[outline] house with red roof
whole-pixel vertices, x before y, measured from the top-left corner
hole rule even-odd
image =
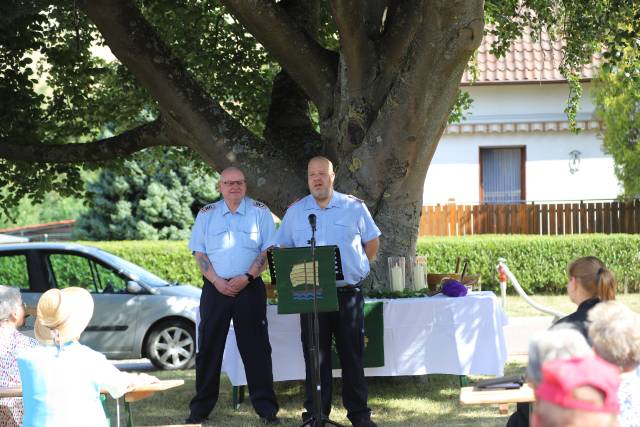
[[[528,35],[515,42],[506,56],[498,59],[490,53],[493,36],[486,36],[477,54],[477,79],[472,84],[472,75],[467,71],[461,84],[461,89],[468,91],[473,100],[472,108],[461,123],[449,125],[441,139],[428,171],[424,188],[423,205],[447,204],[453,198],[457,204],[539,202],[615,199],[621,188],[615,176],[613,158],[602,151],[602,124],[594,114],[594,106],[590,93],[600,60],[597,56],[581,72],[582,97],[576,119],[580,132],[576,134],[570,131],[565,111],[569,94],[569,87],[559,70],[561,58],[560,42],[551,42],[546,34],[535,42]]]

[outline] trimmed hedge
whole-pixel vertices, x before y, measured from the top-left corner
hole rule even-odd
[[[160,277],[171,282],[175,281],[200,287],[202,286],[202,278],[195,261],[187,245],[187,241],[115,241],[103,242],[92,241],[79,243],[100,248],[141,266]]]
[[[526,291],[535,294],[562,294],[566,292],[566,267],[573,259],[583,256],[594,255],[602,259],[614,273],[619,283],[619,289],[624,288],[625,282],[629,288],[637,290],[640,279],[640,235],[614,234],[609,235],[596,234],[570,236],[491,235],[461,237],[430,237],[418,239],[417,253],[428,257],[428,271],[435,273],[449,273],[454,271],[457,257],[469,258],[469,273],[482,274],[482,289],[497,291],[499,287],[495,268],[500,257],[505,258],[509,268]],[[510,285],[509,290],[514,291]]]
[[[495,268],[499,257],[505,258],[510,269],[528,293],[541,294],[562,294],[566,292],[566,267],[570,261],[581,256],[592,255],[600,257],[615,274],[621,286],[626,282],[629,288],[637,290],[640,283],[640,235],[613,234],[609,235],[590,234],[571,236],[487,235],[464,237],[435,237],[419,238],[417,252],[428,257],[428,271],[435,273],[453,273],[457,257],[469,258],[469,274],[482,274],[482,289],[497,291],[499,287]],[[116,241],[112,242],[80,242],[84,244],[98,247],[113,253],[141,266],[167,280],[201,286],[202,280],[186,241]]]

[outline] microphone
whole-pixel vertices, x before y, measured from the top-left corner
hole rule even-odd
[[[308,220],[312,230],[315,231],[316,231],[316,216],[315,214],[311,214],[308,216]]]

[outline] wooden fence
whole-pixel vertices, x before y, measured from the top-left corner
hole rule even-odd
[[[419,232],[419,236],[458,236],[480,234],[523,234],[556,235],[592,233],[640,233],[640,199],[622,202],[616,201],[553,203],[528,203],[501,205],[463,205],[451,204],[431,206],[423,206]]]
[[[74,226],[75,226],[75,220],[64,220],[48,223],[2,229],[1,228],[0,233],[5,234],[29,238],[30,241],[67,241],[71,240]]]

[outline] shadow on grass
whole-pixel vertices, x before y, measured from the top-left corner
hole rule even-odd
[[[367,377],[369,388],[369,405],[373,411],[373,419],[381,426],[504,426],[508,416],[500,416],[496,406],[462,406],[459,402],[459,378],[448,374],[409,377]],[[189,401],[194,396],[195,382],[195,371],[182,371],[154,372],[160,379],[184,379],[184,386],[166,391],[132,404],[135,425],[146,426],[182,423],[189,413]],[[232,394],[231,385],[227,377],[223,375],[218,403],[205,426],[223,426],[227,427],[256,426],[260,424],[247,396],[238,411],[232,408]],[[275,387],[281,409],[279,413],[283,427],[300,425],[304,392],[303,381],[276,382]],[[341,401],[342,380],[336,379],[333,384],[333,396],[331,419],[346,425],[350,425]],[[520,365],[507,365],[506,374],[523,372],[524,366]],[[109,411],[112,417],[112,426],[116,425],[114,400],[109,399]],[[120,425],[126,425],[123,413]],[[470,377],[472,383],[481,377]]]

